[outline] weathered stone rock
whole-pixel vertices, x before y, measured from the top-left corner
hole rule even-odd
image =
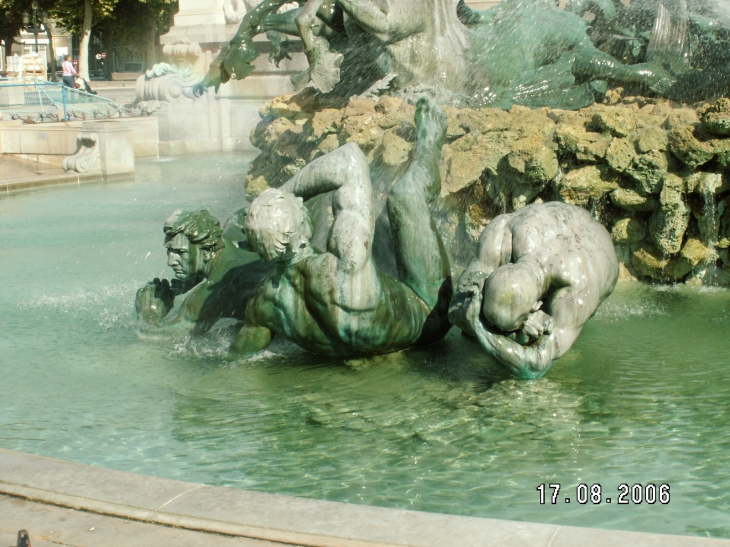
[[[618,137],[626,137],[636,128],[636,114],[631,108],[610,108],[603,106],[595,105],[592,121],[598,128],[611,134]]]
[[[667,172],[669,165],[669,159],[666,152],[656,151],[652,151],[648,153],[635,156],[630,166],[626,168],[625,173],[631,177],[636,183],[639,191],[645,194],[657,194],[661,189],[662,179]]]
[[[685,191],[688,193],[696,192],[704,196],[724,192],[730,188],[721,174],[717,173],[701,172],[691,174],[685,181]]]
[[[614,138],[611,142],[607,150],[605,158],[610,167],[619,172],[623,172],[631,165],[636,153],[634,146],[629,139]]]
[[[468,134],[449,145],[444,146],[443,153],[443,161],[441,166],[442,178],[442,195],[454,193],[472,185],[479,180],[485,170],[496,177],[498,170],[498,165],[509,152],[511,143],[514,137],[504,132],[494,132],[483,135],[477,132]]]
[[[716,135],[725,136],[730,135],[730,99],[726,98],[721,98],[714,104],[706,107],[700,110],[700,117],[704,126],[708,132]]]
[[[656,247],[666,254],[673,254],[679,252],[682,247],[683,238],[689,224],[690,212],[683,199],[682,192],[684,183],[682,179],[673,174],[665,176],[660,198],[660,208],[654,212],[649,221],[649,230],[652,241]]]
[[[696,239],[690,238],[678,256],[670,258],[665,256],[655,247],[647,242],[642,244],[631,254],[631,264],[639,275],[662,281],[678,281],[687,276],[701,261],[712,258],[713,252]]]
[[[385,131],[379,126],[378,119],[380,115],[374,111],[351,116],[345,115],[342,127],[342,132],[345,142],[355,142],[366,152],[380,145]]]
[[[669,143],[669,138],[666,131],[659,127],[655,126],[649,126],[640,131],[635,141],[636,150],[640,153],[649,153],[655,151],[667,151]]]
[[[664,281],[681,279],[691,272],[691,280],[701,280],[702,261],[713,261],[700,241],[724,250],[719,260],[730,270],[730,198],[718,199],[730,186],[730,176],[718,174],[730,166],[730,140],[711,124],[724,123],[719,115],[730,110],[730,101],[701,108],[677,108],[674,102],[633,97],[613,106],[597,105],[577,111],[517,108],[509,110],[444,107],[449,122],[441,166],[443,206],[448,203],[448,230],[458,254],[468,255],[486,222],[499,212],[516,210],[530,203],[553,199],[581,205],[602,204],[601,198],[610,193],[612,206],[600,207],[602,222],[610,229],[623,263],[634,265],[637,274]],[[252,133],[251,141],[263,151],[251,164],[245,191],[250,200],[267,187],[278,187],[307,163],[349,141],[357,142],[364,151],[376,177],[390,177],[408,160],[415,143],[414,106],[386,94],[378,100],[364,99],[330,101],[320,94],[306,91],[296,96],[277,98],[261,111],[263,120]],[[697,171],[699,166],[714,160],[712,167],[717,173]],[[557,179],[559,153],[564,173]],[[387,181],[378,181],[379,187],[387,187]]]
[[[686,165],[692,168],[696,168],[711,160],[715,156],[715,151],[710,143],[699,141],[695,134],[695,126],[691,125],[681,125],[673,128],[669,135],[669,141],[671,152]]]
[[[609,89],[605,94],[603,102],[608,105],[613,105],[618,104],[621,100],[624,89],[623,87],[617,87],[619,88]]]
[[[726,169],[730,166],[730,139],[718,139],[710,141],[715,153],[715,158],[720,166]]]
[[[553,179],[557,174],[559,166],[555,152],[543,142],[533,139],[524,139],[514,143],[512,151],[507,156],[507,161],[510,167],[516,171],[524,175],[531,182],[537,184],[544,184]]]
[[[245,194],[246,198],[249,202],[256,198],[257,196],[265,190],[270,187],[270,186],[264,176],[252,177],[248,176],[245,189]]]
[[[612,228],[611,234],[614,241],[618,243],[633,243],[643,240],[647,233],[646,223],[639,219],[633,218],[624,218],[617,221]]]
[[[490,177],[488,189],[490,196],[497,203],[511,210],[518,210],[532,201],[557,174],[559,165],[554,151],[537,138],[528,138],[512,143],[512,150],[499,162],[497,170],[497,177]]]
[[[269,150],[275,147],[288,131],[299,135],[303,129],[302,125],[297,124],[285,117],[281,117],[270,121],[261,121],[251,134],[251,141],[254,146],[262,150]]]
[[[415,111],[415,107],[405,102],[401,98],[384,95],[374,107],[375,111],[383,115],[378,117],[378,122],[381,128],[387,129],[401,125],[403,123],[413,123]]]
[[[721,249],[726,249],[730,248],[730,197],[726,197],[725,199],[719,201],[717,205],[717,214],[720,219],[718,230],[718,240],[717,247]],[[728,256],[727,265],[730,270],[730,256]]]
[[[654,211],[659,205],[658,199],[654,196],[644,196],[632,190],[623,188],[619,188],[611,192],[610,196],[613,203],[619,208],[630,211]]]
[[[559,125],[556,133],[556,137],[562,150],[573,153],[579,161],[594,162],[604,158],[610,142],[600,134],[586,131],[583,127],[579,127],[564,125]]]
[[[408,142],[392,132],[386,132],[383,138],[382,147],[382,159],[385,164],[392,167],[400,165],[408,160],[411,151],[415,145]]]
[[[342,127],[342,111],[335,109],[325,109],[316,113],[315,113],[311,120],[312,136],[315,139],[320,139],[323,135],[335,133]]]
[[[275,118],[285,118],[293,120],[301,116],[302,112],[301,106],[295,102],[292,101],[293,95],[285,95],[283,96],[276,97],[260,109],[259,113],[264,120],[268,117]]]
[[[606,180],[601,171],[597,166],[588,166],[583,168],[571,171],[562,177],[556,184],[558,191],[562,201],[576,205],[587,205],[590,201],[599,199],[609,192],[617,189],[619,184],[614,180]]]
[[[344,111],[343,116],[344,118],[348,118],[368,114],[373,114],[377,111],[375,109],[376,103],[371,99],[352,98],[349,101],[347,106]]]
[[[474,242],[478,241],[481,234],[484,229],[491,220],[491,216],[488,209],[482,204],[472,204],[468,209],[467,214],[464,219],[465,223],[465,227],[469,236]]]
[[[670,130],[675,128],[689,125],[693,126],[700,121],[697,111],[692,108],[679,108],[675,109],[671,109],[667,116],[665,123],[665,128]]]
[[[317,148],[321,153],[321,155],[328,153],[334,150],[340,146],[339,139],[336,134],[328,134],[319,144]]]

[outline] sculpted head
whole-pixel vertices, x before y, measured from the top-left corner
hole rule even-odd
[[[485,319],[492,325],[504,331],[514,331],[519,329],[535,307],[543,292],[544,273],[539,266],[528,263],[506,264],[496,269],[487,279],[484,286],[482,309]]]
[[[245,225],[245,232],[248,238],[249,245],[264,259],[270,261],[284,262],[289,260],[309,246],[313,231],[311,218],[301,198],[297,198],[293,194],[276,189],[268,189],[263,192],[252,202],[247,215]]]
[[[206,277],[210,274],[211,261],[224,246],[220,222],[206,210],[193,212],[177,210],[166,219],[163,229],[165,233],[165,244],[168,254],[168,265],[174,270],[176,278],[182,280],[199,275]]]

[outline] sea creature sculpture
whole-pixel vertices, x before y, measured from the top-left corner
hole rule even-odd
[[[506,0],[487,12],[473,12],[460,0],[434,0],[425,5],[418,0],[316,0],[300,1],[301,8],[284,13],[276,13],[284,0],[265,0],[244,17],[235,37],[224,46],[195,92],[235,79],[244,79],[253,69],[252,61],[258,56],[252,37],[263,32],[275,31],[300,37],[309,62],[307,71],[292,78],[298,89],[311,82],[322,92],[348,96],[364,92],[379,80],[385,79],[394,91],[419,95],[427,91],[438,103],[475,106],[488,105],[507,107],[516,104],[577,109],[590,104],[605,91],[607,83],[636,86],[662,94],[670,89],[676,78],[658,63],[623,64],[594,45],[587,33],[589,23],[579,16],[591,6],[599,5],[602,20],[614,20],[615,9],[611,1],[569,2],[569,9],[560,9],[554,0]]]

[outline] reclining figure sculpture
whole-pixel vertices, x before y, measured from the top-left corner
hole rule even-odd
[[[285,0],[265,0],[244,16],[237,34],[221,50],[196,92],[224,83],[230,79],[244,79],[253,69],[251,62],[258,56],[252,38],[262,32],[275,31],[300,37],[310,66],[306,72],[293,78],[296,89],[311,81],[322,93],[332,92],[346,97],[364,92],[379,80],[401,91],[416,87],[415,92],[427,89],[438,102],[472,106],[494,105],[507,108],[513,104],[575,109],[592,104],[607,82],[643,87],[661,94],[669,90],[674,81],[673,76],[657,64],[626,65],[596,48],[587,34],[588,23],[579,16],[588,6],[599,5],[604,18],[610,19],[616,15],[612,0],[572,1],[568,10],[559,9],[554,0],[503,0],[497,7],[485,12],[473,12],[460,0],[433,0],[425,4],[419,0],[300,0],[301,8],[284,13],[276,13]],[[281,59],[287,53],[282,50],[275,57]]]
[[[421,99],[416,110],[417,142],[413,160],[408,169],[392,186],[387,199],[387,212],[395,242],[398,271],[397,279],[378,269],[373,258],[375,215],[370,175],[366,157],[356,143],[349,143],[307,165],[280,189],[267,189],[252,202],[245,220],[245,230],[249,245],[264,259],[277,265],[276,272],[261,283],[248,304],[243,325],[231,349],[243,355],[252,355],[267,347],[275,334],[283,336],[314,353],[328,355],[380,354],[440,340],[449,331],[448,304],[451,294],[451,275],[449,259],[429,210],[429,204],[440,194],[441,181],[438,163],[446,134],[446,115],[428,99]],[[319,253],[312,246],[313,225],[302,201],[332,191],[333,220],[325,252]]]
[[[476,256],[460,277],[450,306],[449,319],[467,334],[476,337],[486,352],[520,378],[535,378],[544,375],[554,362],[568,351],[587,322],[613,290],[618,278],[619,264],[611,237],[604,227],[592,219],[587,211],[576,206],[559,202],[529,205],[514,213],[501,215],[492,220],[484,230],[478,243]]]

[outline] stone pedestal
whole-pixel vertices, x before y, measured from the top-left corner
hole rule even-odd
[[[98,137],[98,143],[100,155],[100,168],[104,177],[130,174],[134,174],[134,135],[132,127],[117,123],[114,119],[85,122],[83,126],[84,131],[95,133]]]
[[[256,126],[260,119],[258,112],[265,102],[260,100],[232,100],[223,98],[209,101],[173,103],[166,105],[154,114],[158,122],[159,132],[159,152],[161,156],[169,156],[220,151],[253,150],[249,137],[251,130]]]

